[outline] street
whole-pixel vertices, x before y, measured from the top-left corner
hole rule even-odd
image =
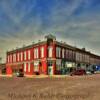
[[[0,100],[100,100],[100,94],[99,96],[100,90],[100,74],[96,74],[94,75],[76,76],[71,76],[63,77],[57,78],[59,77],[53,78],[54,77],[41,78],[37,78],[15,77],[0,77]]]

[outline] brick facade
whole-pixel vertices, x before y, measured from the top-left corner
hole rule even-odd
[[[91,64],[100,64],[100,56],[95,55],[85,50],[81,49],[68,45],[68,44],[56,41],[56,38],[54,36],[50,35],[49,35],[45,37],[46,39],[46,41],[39,42],[35,44],[34,44],[24,47],[14,50],[7,52],[6,63],[6,72],[7,74],[11,74],[16,73],[17,70],[22,69],[25,75],[43,74],[57,74],[61,73],[61,69],[63,69],[69,66],[70,67],[77,67],[79,63],[80,64],[86,64],[87,66]]]

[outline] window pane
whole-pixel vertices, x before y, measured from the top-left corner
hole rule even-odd
[[[28,63],[28,72],[30,72],[30,63]]]
[[[52,57],[52,50],[53,48],[52,47],[48,47],[49,58],[50,57]]]
[[[44,47],[41,47],[41,57],[44,57]]]
[[[24,63],[24,70],[26,73],[26,63]]]

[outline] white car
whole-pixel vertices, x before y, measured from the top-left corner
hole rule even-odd
[[[92,74],[91,71],[86,71],[87,76],[88,75],[91,75]]]

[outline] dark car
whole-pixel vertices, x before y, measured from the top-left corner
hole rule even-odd
[[[23,71],[21,70],[19,70],[16,74],[17,77],[23,77],[24,75]]]
[[[86,73],[87,72],[83,69],[76,69],[78,70],[73,70],[70,75],[72,76],[73,75],[85,75]]]

